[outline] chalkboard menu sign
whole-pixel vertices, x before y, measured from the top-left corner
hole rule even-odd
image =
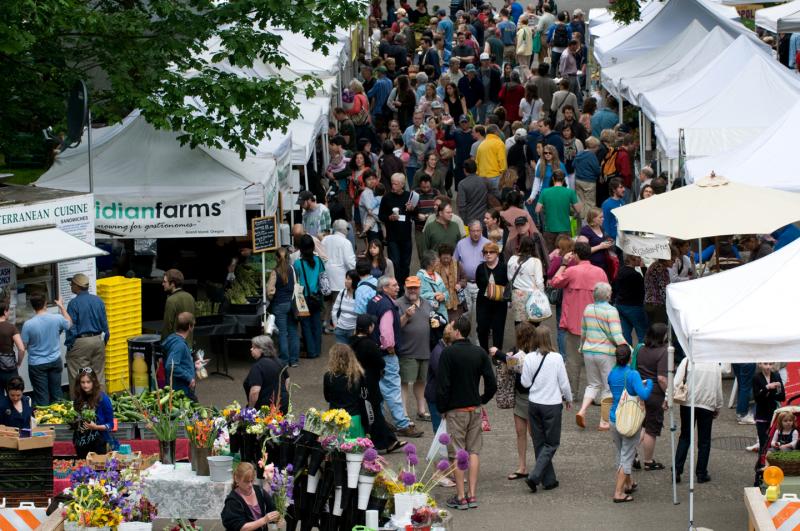
[[[258,253],[277,249],[278,245],[277,226],[277,216],[266,216],[264,217],[257,217],[252,219],[253,252]]]

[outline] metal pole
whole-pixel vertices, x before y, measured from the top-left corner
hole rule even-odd
[[[695,362],[690,358],[689,362],[691,366],[689,377],[690,397],[690,433],[689,456],[690,460],[689,465],[689,525],[688,530],[694,529],[694,502],[695,460]]]
[[[262,317],[262,329],[263,333],[266,333],[267,327],[267,322],[266,303],[267,299],[266,288],[267,283],[266,278],[266,271],[265,252],[261,252],[261,269],[262,291],[262,303],[265,307]],[[262,183],[262,187],[263,195],[261,209],[261,217],[265,216],[266,200],[267,196],[266,185]],[[279,239],[280,229],[278,224],[277,230],[278,234],[277,236]]]
[[[618,124],[622,124],[623,122],[623,101],[621,97],[618,97],[618,114],[619,112],[618,120]]]
[[[88,161],[89,183],[89,193],[93,193],[94,184],[93,181],[93,173],[92,150],[92,123],[91,110],[87,105],[87,147]]]
[[[675,455],[675,434],[677,427],[675,423],[674,412],[673,389],[675,372],[674,353],[675,349],[672,345],[672,338],[671,327],[669,327],[668,345],[668,377],[667,398],[669,410],[670,432],[672,471],[672,481],[673,503],[675,505],[679,504],[677,496],[677,479]]]

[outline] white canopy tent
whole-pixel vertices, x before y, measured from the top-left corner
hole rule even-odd
[[[788,3],[767,8],[760,9],[756,11],[755,16],[756,25],[773,33],[781,33],[800,32],[800,0],[795,0]]]
[[[739,37],[716,60],[690,78],[643,94],[640,99],[642,110],[655,125],[659,148],[671,159],[678,158],[680,129],[686,130],[686,157],[694,157],[714,154],[737,146],[761,132],[796,103],[800,94],[800,80],[780,65],[768,54],[763,52],[746,37]],[[739,107],[741,101],[749,101],[746,112],[731,112]],[[764,97],[752,98],[753,93]]]
[[[292,145],[291,136],[283,136],[272,141],[266,141],[256,148],[256,153],[248,156],[243,160],[233,150],[202,147],[193,149],[177,140],[180,132],[157,130],[136,110],[119,123],[108,127],[92,129],[92,158],[94,181],[93,191],[100,204],[117,205],[131,205],[150,200],[164,204],[185,202],[189,197],[199,204],[203,196],[212,197],[224,195],[241,206],[273,212],[277,204],[278,169],[289,166]],[[66,190],[89,191],[87,144],[85,140],[77,147],[60,153],[52,167],[37,181],[35,185]],[[180,237],[205,234],[188,234],[177,227],[169,236],[159,232],[159,237]],[[236,209],[237,204],[228,204],[223,210]],[[243,211],[240,225],[237,219],[237,232],[244,224]],[[244,235],[246,229],[235,235]]]
[[[717,26],[732,36],[746,35],[756,43],[760,43],[756,35],[740,23],[732,20],[730,11],[706,0],[667,0],[663,8],[646,21],[634,23],[622,30],[597,40],[595,44],[594,54],[600,65],[604,67],[627,61],[650,50],[664,46],[690,24],[692,20],[697,20],[706,30],[710,31]]]
[[[634,34],[651,20],[666,4],[656,0],[640,5],[640,19],[627,25],[621,24],[613,20],[613,16],[610,12],[608,18],[605,22],[590,27],[589,34],[597,39],[604,38],[610,39],[606,42],[613,42],[620,43]]]
[[[714,362],[751,363],[759,361],[797,361],[800,350],[800,331],[796,324],[796,316],[790,307],[781,304],[789,304],[800,297],[800,284],[796,280],[796,274],[800,267],[800,240],[796,240],[782,249],[756,261],[722,273],[687,282],[671,284],[667,287],[667,311],[679,341],[693,362]]]
[[[731,149],[712,156],[692,159],[687,161],[685,167],[686,180],[690,183],[702,178],[713,171],[735,182],[800,193],[800,170],[796,165],[788,163],[785,158],[797,148],[796,136],[800,122],[800,101],[761,134],[749,141]]]
[[[615,97],[628,97],[624,88],[627,80],[661,71],[674,64],[684,57],[688,51],[694,49],[709,33],[698,21],[692,20],[690,24],[679,34],[665,45],[642,54],[630,60],[603,68],[601,72],[601,81],[604,87]]]
[[[658,69],[658,65],[654,65],[652,72],[621,80],[619,84],[623,95],[627,100],[638,105],[640,101],[642,93],[657,89],[678,82],[691,76],[714,60],[733,42],[734,38],[720,28],[716,27],[709,32],[693,48],[683,51],[683,56],[675,63],[662,69]]]

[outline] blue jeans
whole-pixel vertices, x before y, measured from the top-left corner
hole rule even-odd
[[[431,416],[431,420],[434,434],[438,431],[442,418],[436,406],[435,402],[427,401],[428,410]]]
[[[355,329],[342,329],[337,326],[334,330],[334,332],[336,343],[343,344],[349,344],[349,339],[354,333]]]
[[[320,356],[321,350],[322,326],[320,310],[310,313],[310,316],[300,320],[308,358],[316,358]]]
[[[648,323],[647,317],[643,307],[641,306],[618,305],[616,306],[620,319],[623,336],[629,345],[634,345],[632,338],[632,332],[635,328],[638,342],[643,342],[647,331]]]
[[[399,429],[404,429],[408,427],[409,421],[404,412],[401,390],[401,383],[398,357],[395,355],[384,355],[383,358],[385,362],[384,372],[379,384],[381,393],[393,419],[395,426]]]
[[[297,327],[298,323],[292,311],[291,302],[270,305],[270,309],[275,316],[276,325],[278,329],[278,339],[279,357],[283,362],[291,365],[298,363],[300,346]]]
[[[565,362],[566,360],[566,331],[560,327],[557,327],[557,345],[559,352],[562,356]],[[560,321],[562,310],[562,305],[560,304],[556,306],[556,326]]]
[[[756,364],[752,363],[744,363],[742,364],[732,364],[732,368],[737,380],[737,388],[738,386],[736,411],[737,415],[742,416],[747,415],[749,411],[749,403],[752,391],[752,380],[755,373]]]
[[[55,361],[38,365],[29,366],[28,371],[30,381],[33,389],[32,396],[34,406],[47,406],[61,399],[62,397],[61,383],[63,367],[63,363],[60,358]]]
[[[405,280],[409,275],[409,271],[412,254],[412,239],[409,231],[408,238],[398,242],[392,241],[387,241],[387,254],[389,259],[393,262],[394,266],[395,278],[400,285],[401,293],[403,293],[403,288]]]
[[[407,184],[408,190],[413,190],[413,180],[414,176],[418,169],[417,167],[406,166],[406,170]]]

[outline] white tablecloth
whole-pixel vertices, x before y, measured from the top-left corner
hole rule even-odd
[[[209,477],[199,477],[191,469],[191,463],[179,463],[175,465],[163,465],[157,462],[148,469],[143,484],[143,494],[158,506],[158,516],[162,518],[207,519],[219,519],[227,495],[231,490],[233,481],[219,482],[211,482]]]

